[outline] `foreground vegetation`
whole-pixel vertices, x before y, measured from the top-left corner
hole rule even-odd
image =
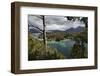
[[[41,39],[39,40],[38,38],[34,38],[31,34],[29,34],[28,41],[28,52],[29,50],[28,55],[28,60],[43,60],[58,59],[64,59],[67,57],[65,56],[61,53],[61,52],[56,49],[58,48],[52,48],[48,46],[47,45],[47,50],[45,50],[45,46],[43,40]],[[49,42],[54,41],[58,41],[56,42],[61,41],[65,39],[69,39],[67,38],[71,39],[72,38],[75,42],[75,43],[70,51],[70,55],[69,59],[73,58],[72,59],[81,58],[85,58],[89,57],[86,55],[88,55],[87,48],[86,44],[87,46],[87,38],[86,31],[83,31],[83,32],[71,34],[70,36],[68,33],[66,37],[65,35],[67,34],[63,33],[60,35],[59,33],[57,34],[58,33],[50,34],[51,33],[47,34],[47,37]],[[66,46],[68,45],[63,45]],[[62,38],[61,36],[62,34]]]
[[[77,33],[79,34],[74,35],[74,38],[73,38],[75,41],[75,43],[71,51],[71,58],[87,58],[88,57],[88,53],[87,48],[88,48],[87,44],[88,44],[87,38],[89,38],[87,36],[88,32],[87,31],[87,27],[85,27],[83,32]]]
[[[48,60],[53,59],[64,59],[65,58],[64,55],[59,52],[58,52],[56,48],[55,49],[53,48],[47,47],[47,49],[45,52],[45,47],[43,43],[43,41],[41,41],[33,37],[32,36],[30,33],[28,40],[28,60],[46,60],[50,59]]]

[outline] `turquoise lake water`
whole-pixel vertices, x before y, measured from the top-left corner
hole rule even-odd
[[[60,41],[49,41],[47,42],[49,47],[54,48],[55,48],[60,52],[67,58],[71,57],[70,56],[70,53],[73,46],[75,42],[75,41],[68,39]]]

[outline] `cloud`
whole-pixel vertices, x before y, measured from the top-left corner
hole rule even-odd
[[[46,30],[62,30],[60,31],[66,30],[64,29],[68,26],[63,25],[59,26],[61,25],[58,26],[57,24],[51,24],[53,25],[46,26]]]
[[[38,15],[33,16],[35,15],[29,15],[28,18],[28,23],[32,25],[40,28],[41,29],[43,29],[43,22],[39,17],[38,19]]]
[[[62,30],[63,31],[73,27],[73,28],[77,28],[79,26],[83,27],[86,25],[77,19],[75,21],[71,21],[67,20],[67,18],[63,16],[52,16],[48,15],[50,16],[45,16],[45,18],[46,30]],[[41,18],[38,18],[41,16],[35,15],[37,16],[33,15],[29,15],[28,19],[31,24],[40,28],[41,29],[43,29],[43,22]]]
[[[65,25],[67,20],[68,19],[62,16],[47,16],[45,17],[46,21],[46,24],[49,25],[54,24],[61,25]]]

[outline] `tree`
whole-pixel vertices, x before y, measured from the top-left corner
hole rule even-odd
[[[76,17],[72,16],[74,17],[70,16],[66,16],[68,17],[64,16],[68,19],[67,20],[73,21],[73,23],[76,19],[80,20],[80,17]]]
[[[48,49],[48,51],[45,51],[44,49],[45,45],[44,45],[43,41],[41,41],[33,37],[32,34],[29,34],[28,41],[28,60],[42,60],[55,59],[64,59],[65,58],[63,54],[58,51],[56,50],[58,49],[47,47]]]
[[[85,28],[88,28],[88,18],[86,17],[82,17],[80,21],[81,21],[85,24]]]
[[[47,51],[47,44],[46,33],[46,29],[45,20],[45,16],[42,16],[43,20],[43,36],[45,48],[45,51]]]
[[[31,33],[30,32],[28,39],[30,40],[28,41],[29,51],[28,53],[29,55],[28,54],[29,58],[28,56],[29,60],[36,60],[40,59],[38,60],[51,59],[63,59],[66,57],[55,48],[47,47],[47,43],[46,34],[46,27],[45,16],[41,15],[42,16],[37,16],[38,18],[42,20],[43,24],[43,29],[40,28],[36,26],[34,28],[38,29],[38,30],[42,31],[43,35],[43,41],[42,41],[38,39],[33,37]]]
[[[77,19],[85,24],[85,27],[83,32],[77,33],[74,37],[75,43],[73,47],[72,46],[71,57],[74,58],[81,58],[88,57],[84,54],[86,53],[85,45],[87,42],[87,37],[88,23],[88,18],[86,17],[81,17],[83,18],[77,17],[67,17],[66,16],[67,20],[72,21],[73,21],[73,22]]]
[[[35,28],[36,28],[43,32],[43,38],[44,42],[43,40],[45,47],[45,51],[47,51],[47,45],[46,32],[46,27],[45,20],[45,16],[43,15],[37,16],[39,18],[43,21],[43,30],[35,26]]]

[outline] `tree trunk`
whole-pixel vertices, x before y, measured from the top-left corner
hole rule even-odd
[[[43,16],[43,37],[45,48],[45,53],[47,50],[47,44],[46,33],[46,29],[45,20],[45,16]]]

